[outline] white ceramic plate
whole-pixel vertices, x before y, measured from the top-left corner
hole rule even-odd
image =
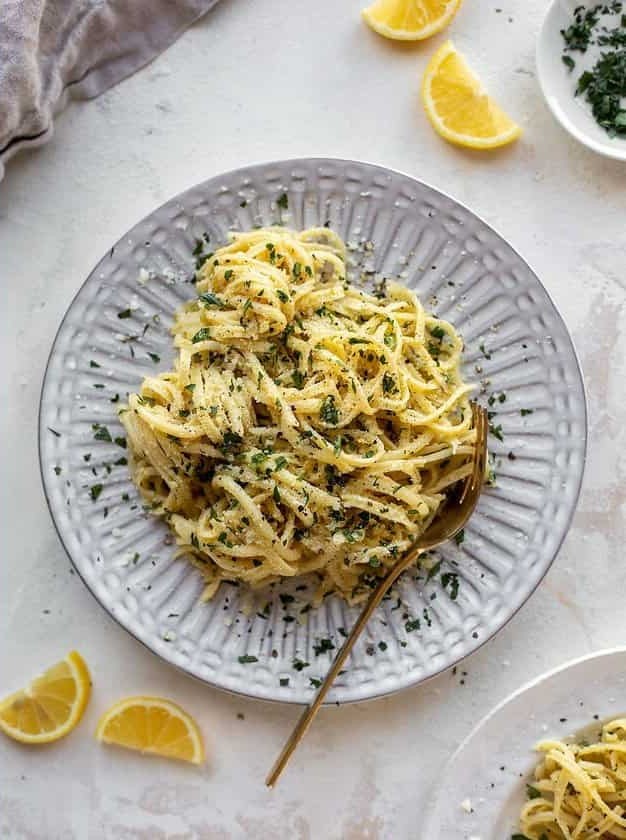
[[[571,73],[562,61],[564,42],[561,31],[571,25],[574,9],[579,6],[593,7],[597,5],[596,0],[553,0],[545,19],[539,37],[536,56],[538,75],[543,94],[552,113],[565,129],[582,144],[603,155],[626,162],[626,138],[612,138],[596,123],[589,106],[582,96],[578,97],[574,95],[578,79],[583,70],[591,68],[599,56],[602,48],[591,46],[584,55],[579,52],[568,53],[577,64]]]
[[[195,294],[191,283],[194,241],[207,231],[212,245],[224,242],[229,230],[283,222],[297,228],[327,223],[353,245],[351,277],[397,276],[419,292],[426,305],[453,322],[466,338],[467,377],[489,379],[489,392],[507,392],[506,402],[496,402],[494,424],[503,426],[503,441],[490,440],[497,459],[498,486],[485,492],[462,546],[444,546],[440,571],[427,582],[409,574],[371,622],[330,696],[330,702],[367,699],[419,682],[454,664],[488,639],[514,614],[544,576],[567,530],[577,500],[585,458],[586,412],[581,374],[568,332],[544,288],[524,261],[496,232],[454,200],[411,178],[374,165],[339,160],[306,159],[251,166],[212,179],[172,199],[133,228],[101,260],[74,299],[54,343],[43,388],[40,417],[40,457],[45,491],[58,532],[80,575],[103,606],[136,637],[169,662],[216,686],[260,698],[304,702],[313,695],[313,682],[326,672],[332,651],[321,651],[323,638],[338,646],[357,613],[332,597],[318,610],[302,613],[304,594],[291,586],[257,598],[246,616],[246,597],[240,589],[225,585],[211,604],[198,603],[202,585],[198,571],[176,559],[164,524],[144,513],[124,465],[115,464],[126,452],[112,441],[94,439],[122,434],[115,410],[146,373],[168,368],[173,355],[168,329],[176,307]],[[284,192],[288,197],[288,210],[276,204]]]
[[[626,647],[592,654],[575,660],[545,674],[517,691],[488,714],[461,745],[444,768],[423,828],[422,836],[431,840],[507,840],[519,829],[517,820],[526,798],[526,782],[532,782],[532,773],[541,755],[534,751],[535,743],[546,738],[562,739],[571,737],[598,724],[626,714]]]

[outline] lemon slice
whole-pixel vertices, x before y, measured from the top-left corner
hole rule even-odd
[[[73,730],[81,719],[90,696],[91,686],[90,674],[84,660],[75,650],[30,683],[28,687],[9,696],[0,702],[0,729],[12,738],[23,743],[38,744],[56,741]]]
[[[457,52],[451,41],[447,41],[436,52],[427,66],[422,82],[422,100],[427,114],[435,130],[446,140],[461,146],[477,149],[492,149],[512,142],[520,136],[521,128],[489,97],[461,54]]]
[[[377,0],[362,11],[362,15],[367,24],[376,32],[388,38],[398,40],[422,40],[444,29],[450,22],[460,7],[462,0]]]
[[[142,752],[199,764],[204,761],[204,749],[202,736],[196,722],[178,705],[166,699],[156,697],[136,696],[123,699],[112,706],[100,719],[96,732],[96,737],[99,741]]]

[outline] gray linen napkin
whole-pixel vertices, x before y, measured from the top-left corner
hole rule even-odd
[[[20,148],[44,143],[51,138],[53,117],[66,105],[68,97],[86,99],[94,97],[146,64],[175,40],[184,30],[213,6],[218,0],[0,0],[0,180],[4,173],[4,163]]]

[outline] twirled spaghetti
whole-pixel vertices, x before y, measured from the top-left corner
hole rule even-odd
[[[347,284],[344,242],[326,227],[298,233],[279,227],[234,234],[231,242],[207,258],[197,273],[197,298],[178,311],[172,333],[178,353],[174,371],[146,378],[120,414],[128,435],[133,479],[155,514],[166,517],[180,547],[204,573],[209,598],[225,579],[259,586],[284,577],[315,573],[319,580],[318,597],[335,590],[351,602],[358,601],[433,519],[450,485],[468,474],[475,440],[467,386],[459,375],[462,340],[450,324],[425,313],[414,292],[392,282],[375,296]]]
[[[530,799],[523,808],[520,820],[521,831],[528,840],[597,840],[621,840],[626,837],[626,719],[616,719],[603,726],[600,741],[596,743],[569,744],[558,741],[546,741],[537,745],[537,749],[546,754],[535,771],[535,782],[529,787]]]

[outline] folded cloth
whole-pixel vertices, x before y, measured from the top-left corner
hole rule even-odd
[[[4,163],[20,148],[44,143],[51,138],[53,117],[65,106],[68,98],[85,99],[94,97],[146,64],[169,45],[190,25],[210,9],[218,0],[0,0],[0,179],[4,173]]]

